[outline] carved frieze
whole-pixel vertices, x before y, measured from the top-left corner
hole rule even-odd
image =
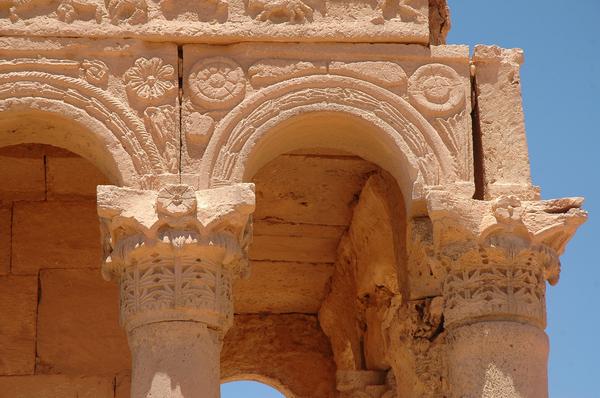
[[[314,7],[308,1],[300,0],[248,0],[248,12],[255,18],[261,21],[269,21],[275,23],[279,23],[288,22],[293,24],[300,23],[309,22],[313,20]]]
[[[428,0],[361,0],[347,1],[325,0],[200,0],[196,1],[154,0],[0,0],[0,36],[14,36],[33,35],[43,37],[67,37],[114,38],[131,37],[150,40],[218,43],[248,41],[258,42],[271,40],[295,42],[301,41],[358,42],[391,42],[429,44]]]
[[[206,323],[211,327],[225,331],[231,325],[233,313],[231,294],[232,278],[242,275],[247,271],[247,249],[251,237],[250,216],[254,208],[253,186],[249,184],[241,184],[214,190],[197,191],[186,185],[168,185],[159,191],[146,191],[104,186],[98,187],[98,213],[100,217],[103,237],[104,257],[102,272],[106,279],[116,279],[120,285],[121,322],[128,331],[144,323],[174,320],[188,320]]]
[[[382,61],[364,61],[360,62],[331,62],[329,65],[329,73],[352,77],[371,82],[375,84],[389,89],[401,95],[405,94],[407,83],[407,76],[404,70],[398,63]]]
[[[283,59],[265,59],[257,62],[250,66],[248,70],[249,80],[253,87],[259,88],[277,83],[283,81],[295,78],[317,74],[324,74],[328,72],[325,61],[318,62],[310,61],[302,61]]]
[[[106,6],[111,23],[116,25],[120,23],[137,24],[141,24],[147,21],[148,13],[148,6],[145,0],[105,0]]]

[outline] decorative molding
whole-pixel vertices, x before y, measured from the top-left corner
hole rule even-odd
[[[288,23],[295,24],[309,22],[313,20],[314,7],[309,2],[302,0],[248,0],[247,12],[259,21],[268,21],[274,23]]]
[[[244,72],[240,66],[234,61],[230,59],[222,57],[216,57],[201,60],[193,66],[188,79],[188,85],[190,92],[190,97],[194,103],[202,107],[210,110],[231,108],[243,100],[246,92],[246,81]]]
[[[106,279],[118,279],[121,291],[121,322],[126,329],[130,330],[143,324],[175,320],[188,320],[206,323],[208,326],[225,332],[231,324],[233,315],[231,294],[232,278],[246,274],[248,267],[247,252],[251,237],[251,225],[250,216],[254,209],[253,184],[238,184],[232,186],[198,192],[186,185],[168,185],[159,191],[147,191],[109,186],[98,186],[98,213],[101,221],[104,251],[102,273]]]
[[[148,18],[148,7],[145,0],[105,0],[106,5],[111,23],[116,25],[122,22],[134,25],[147,22]]]
[[[128,96],[135,98],[145,104],[154,104],[163,102],[165,98],[174,93],[177,88],[172,82],[175,77],[175,71],[174,67],[168,64],[165,65],[162,59],[156,57],[149,59],[143,57],[136,60],[134,66],[128,69],[124,76],[124,81],[126,85]]]
[[[465,110],[466,88],[462,78],[458,74],[455,70],[448,66],[441,64],[428,64],[420,67],[409,79],[408,84],[408,91],[411,103],[425,115],[440,117],[448,116],[459,112]]]
[[[399,167],[404,166],[404,173],[413,176],[413,180],[401,189],[410,197],[419,197],[419,192],[413,192],[415,186],[434,186],[442,184],[446,181],[456,182],[456,167],[451,154],[435,130],[418,112],[399,96],[370,83],[351,78],[339,76],[315,75],[279,83],[263,89],[240,104],[218,124],[203,159],[202,174],[208,179],[207,186],[219,186],[242,180],[248,155],[247,150],[255,145],[269,131],[273,131],[277,125],[297,115],[315,112],[331,111],[366,119],[402,149],[396,147]]]
[[[0,73],[0,103],[17,99],[24,101],[36,101],[39,97],[56,102],[62,107],[69,105],[81,110],[104,125],[116,137],[132,160],[139,175],[150,174],[160,174],[166,172],[166,168],[157,148],[143,123],[133,111],[116,98],[107,92],[81,79],[63,75],[38,71]],[[44,68],[48,65],[53,69],[61,65],[72,66],[69,61],[48,63],[48,60],[41,60],[37,67]],[[0,64],[0,69],[23,64],[19,62]],[[81,64],[77,63],[72,65],[79,70]],[[25,59],[23,63],[31,63]]]
[[[444,286],[445,307],[444,311],[446,328],[483,319],[520,320],[541,327],[545,327],[545,280],[556,285],[560,274],[560,256],[578,227],[586,221],[587,213],[581,209],[583,199],[571,198],[543,201],[521,201],[514,197],[504,196],[489,202],[460,198],[446,191],[432,191],[427,196],[428,210],[433,229],[433,238],[427,250],[430,256],[429,261],[446,271]]]

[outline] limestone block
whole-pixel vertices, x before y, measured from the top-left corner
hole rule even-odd
[[[82,198],[95,198],[97,185],[105,185],[110,184],[108,180],[95,166],[85,159],[78,157],[49,157],[46,159],[47,175],[47,193],[48,199],[53,200],[59,199],[66,200],[70,200]]]
[[[33,276],[0,276],[0,375],[28,375],[34,373],[35,367],[36,352],[35,348],[37,299],[38,288],[37,277]],[[0,391],[5,392],[4,388],[0,387]]]
[[[257,261],[294,262],[299,262],[320,264],[333,263],[336,259],[336,250],[344,227],[301,224],[271,223],[260,221],[257,223],[249,253],[251,259]]]
[[[0,390],[3,396],[9,397],[30,398],[64,398],[68,397],[87,398],[113,398],[114,394],[113,387],[113,378],[105,377],[76,377],[60,375],[37,375],[35,376],[5,377],[0,376]]]
[[[78,270],[45,270],[40,272],[41,294],[38,319],[37,350],[39,361],[37,369],[38,373],[52,373],[87,375],[113,375],[130,368],[130,357],[125,334],[119,325],[119,308],[118,289],[116,285],[102,280],[99,270]]]
[[[481,397],[485,398],[502,397],[548,397],[547,384],[548,337],[540,328],[518,323],[504,322],[483,322],[469,326],[465,326],[452,331],[448,339],[449,381],[451,388],[451,397]]]
[[[340,239],[334,238],[275,236],[254,235],[252,244],[249,251],[250,260],[275,261],[301,262],[314,263],[334,263],[336,256],[336,248]]]
[[[6,274],[10,272],[11,250],[12,219],[12,207],[0,207],[0,275]]]
[[[45,200],[45,179],[44,162],[43,157],[35,158],[20,158],[0,155],[0,200],[5,201],[29,200],[30,201]]]
[[[256,220],[268,218],[294,223],[299,223],[325,225],[348,225],[352,216],[352,205],[356,199],[356,195],[364,184],[366,175],[375,170],[375,166],[363,160],[353,157],[327,158],[299,155],[286,155],[277,158],[264,167],[255,177],[254,181],[257,187],[257,209],[255,215]]]
[[[476,85],[480,132],[483,152],[481,156],[484,168],[485,198],[490,199],[503,194],[518,194],[524,199],[536,199],[538,195],[532,186],[525,129],[520,79],[520,65],[524,62],[523,51],[519,49],[502,49],[497,46],[475,46],[473,61],[476,67]]]
[[[358,0],[352,2],[328,0],[211,0],[198,2],[131,0],[96,1],[92,0],[6,0],[0,10],[0,35],[5,36],[9,35],[109,37],[134,37],[141,40],[169,42],[198,42],[221,43],[247,41],[266,41],[270,40],[294,42],[303,41],[397,42],[429,44],[429,2],[425,0],[378,1]]]
[[[95,268],[99,266],[98,261],[100,257],[100,242],[99,223],[96,211],[95,201],[81,201],[77,202],[42,202],[34,203],[19,202],[14,204],[13,215],[12,268],[12,273],[23,274],[35,274],[39,269],[48,268]],[[33,244],[36,250],[31,250]]]
[[[0,102],[4,116],[0,128],[13,132],[0,138],[0,146],[31,142],[49,143],[79,154],[95,165],[111,182],[121,185],[141,185],[142,175],[176,173],[179,169],[179,148],[177,48],[175,44],[141,42],[133,40],[101,40],[45,38],[1,37],[0,42],[0,87],[14,87],[1,90]],[[36,117],[23,117],[23,110],[35,113]],[[25,1],[37,9],[38,1]],[[30,37],[37,29],[27,30]]]
[[[335,368],[328,339],[321,331],[316,317],[303,315],[236,315],[234,325],[226,335],[221,356],[221,376],[224,381],[239,379],[245,376],[269,383],[290,396],[301,398],[327,398],[335,396]]]
[[[250,278],[236,280],[233,287],[234,309],[236,313],[317,313],[326,292],[328,282],[333,270],[333,264],[323,263],[304,263],[260,261],[251,261]]]

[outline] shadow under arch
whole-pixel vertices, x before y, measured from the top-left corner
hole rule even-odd
[[[421,198],[423,186],[434,186],[458,181],[455,161],[436,131],[422,115],[402,98],[373,84],[348,77],[321,75],[290,80],[270,86],[242,102],[219,123],[210,141],[201,166],[201,186],[211,187],[249,180],[258,169],[276,156],[293,150],[311,147],[327,147],[350,152],[372,162],[390,173],[396,180],[409,205],[411,198]]]
[[[259,374],[250,373],[248,374],[242,374],[230,377],[225,378],[221,380],[221,384],[232,383],[236,382],[249,381],[260,383],[272,388],[278,392],[282,395],[287,398],[295,398],[296,396],[280,382],[271,378],[263,376]]]
[[[71,77],[35,71],[0,73],[0,124],[3,132],[0,132],[0,145],[4,146],[30,142],[34,142],[58,146],[72,151],[88,159],[104,172],[107,177],[120,185],[135,185],[142,175],[167,172],[156,146],[141,120],[129,109],[106,92],[82,80]]]

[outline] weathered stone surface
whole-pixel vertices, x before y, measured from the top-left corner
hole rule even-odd
[[[351,218],[351,207],[356,200],[356,194],[361,188],[365,181],[365,176],[376,168],[372,165],[361,159],[351,157],[331,158],[326,158],[298,155],[285,155],[275,159],[255,176],[254,181],[257,187],[257,209],[255,215],[256,220],[266,219],[274,219],[291,223],[302,223],[324,225],[348,225]]]
[[[47,175],[47,196],[49,200],[76,200],[80,198],[95,198],[97,185],[104,185],[109,184],[108,180],[95,166],[85,159],[78,157],[47,157],[46,161]]]
[[[8,274],[10,270],[11,254],[11,246],[12,224],[12,207],[4,207],[0,206],[0,275]]]
[[[0,276],[0,375],[28,375],[34,373],[36,352],[35,348],[37,301],[38,288],[37,277],[33,276]],[[6,391],[1,386],[0,391]]]
[[[176,120],[178,98],[177,49],[175,44],[142,42],[133,40],[82,40],[74,38],[43,38],[5,37],[0,38],[0,87],[14,87],[9,90],[1,89],[0,102],[4,117],[0,121],[0,131],[11,132],[0,136],[0,146],[37,142],[61,147],[78,154],[89,160],[114,184],[142,185],[143,175],[177,173],[179,169],[179,124]],[[0,31],[5,20],[0,19]],[[29,7],[36,2],[27,0]],[[36,29],[27,30],[29,36]]]
[[[78,269],[76,270],[41,270],[40,275],[41,292],[38,319],[37,344],[37,354],[39,358],[37,373],[83,375],[113,375],[130,368],[130,356],[124,331],[120,328],[118,320],[119,306],[118,287],[101,279],[99,269]]]
[[[447,0],[429,0],[429,16],[430,38],[430,43],[434,45],[446,44],[446,37],[451,27],[450,12],[448,5]]]
[[[35,274],[39,269],[50,268],[87,268],[98,267],[98,260],[100,253],[100,241],[99,224],[94,201],[80,201],[76,202],[44,202],[34,203],[18,202],[14,204],[13,211],[12,272],[19,274]],[[30,249],[35,244],[35,250]]]
[[[9,397],[30,398],[64,398],[68,397],[87,398],[114,398],[113,383],[113,378],[105,377],[85,377],[54,375],[37,375],[35,376],[17,376],[10,377],[0,376],[0,390],[3,396]]]
[[[305,263],[261,261],[252,261],[250,265],[250,277],[246,279],[241,279],[234,282],[233,292],[234,302],[234,309],[236,313],[300,313],[313,314],[318,312],[327,289],[327,284],[333,271],[333,264],[325,263]]]
[[[334,238],[306,237],[302,236],[298,237],[266,235],[256,235],[253,239],[253,243],[250,249],[249,255],[251,260],[270,261],[282,261],[297,262],[320,263],[331,263],[335,261],[335,251],[338,244],[338,239]]]
[[[524,60],[523,50],[517,49],[502,49],[498,47],[480,45],[475,47],[473,59],[476,73],[475,77],[482,150],[481,158],[484,166],[485,199],[491,199],[503,194],[516,194],[525,199],[537,199],[539,195],[532,185],[522,103],[520,76],[520,67]]]
[[[480,396],[484,398],[507,397],[548,397],[547,376],[548,339],[545,333],[537,327],[512,322],[483,322],[473,325],[462,327],[452,332],[448,339],[449,383],[451,387],[451,397]]]
[[[321,331],[315,316],[297,315],[237,315],[234,325],[225,338],[221,360],[221,376],[223,380],[234,380],[247,377],[266,380],[276,386],[281,386],[298,398],[328,398],[334,396],[335,374],[335,366],[332,359],[330,346],[326,336]]]
[[[0,155],[0,201],[35,200],[45,200],[45,180],[44,161],[42,157],[36,158],[26,158],[12,157]]]
[[[329,0],[279,0],[275,1],[257,0],[219,0],[196,3],[184,3],[168,0],[157,3],[143,0],[95,2],[89,1],[70,1],[50,2],[46,0],[23,2],[5,2],[0,10],[0,35],[10,35],[92,37],[135,37],[142,40],[157,41],[227,43],[245,41],[279,41],[380,42],[429,43],[429,13],[427,0],[403,0],[394,2],[359,0],[351,2],[340,2]]]
[[[114,398],[130,398],[131,388],[131,376],[128,374],[124,374],[122,375],[117,375],[115,382],[115,394]]]

